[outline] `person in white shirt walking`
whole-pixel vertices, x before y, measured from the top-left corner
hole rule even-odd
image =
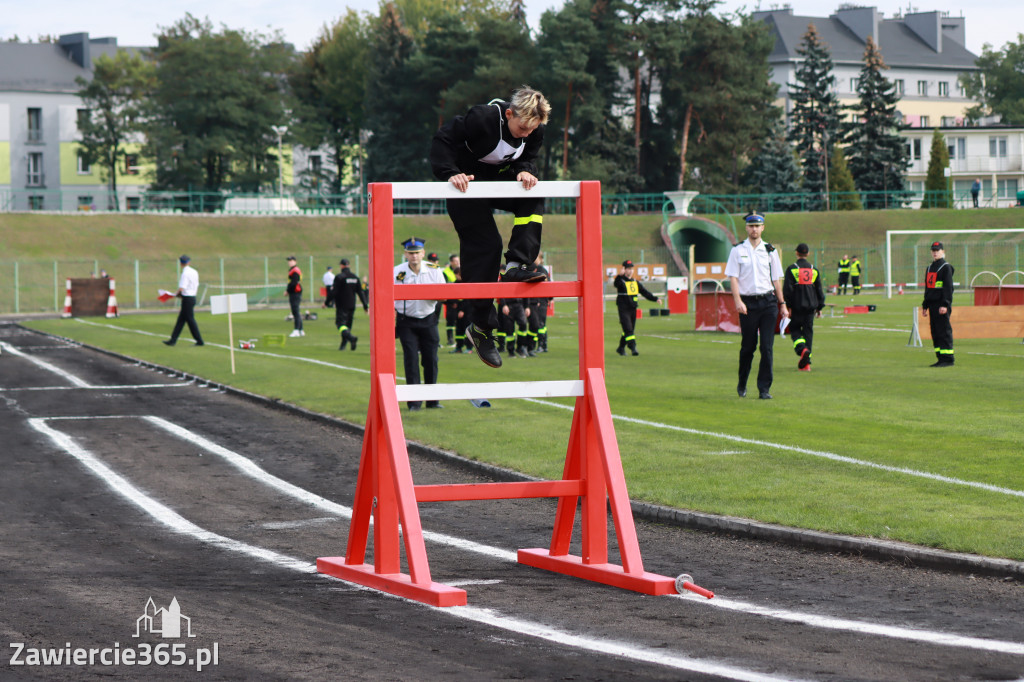
[[[406,385],[420,384],[420,363],[423,369],[423,384],[436,384],[438,375],[438,350],[440,343],[436,312],[436,300],[396,300],[396,334],[402,346]],[[395,285],[408,284],[446,283],[442,270],[435,264],[424,260],[424,240],[413,237],[403,242],[406,262],[394,267],[394,281]],[[408,401],[408,408],[413,411],[421,409],[420,401]],[[441,404],[437,400],[425,402],[427,408],[441,408]]]
[[[328,265],[322,279],[325,291],[325,299],[323,305],[326,308],[333,307],[334,303],[333,286],[336,275],[334,274],[332,266]]]
[[[745,218],[745,226],[748,238],[735,246],[730,253],[725,272],[730,282],[731,291],[740,320],[741,338],[737,392],[740,397],[745,397],[747,381],[751,368],[755,349],[760,338],[760,359],[757,382],[760,399],[771,399],[770,390],[773,379],[773,348],[775,327],[780,311],[783,317],[789,317],[789,312],[784,302],[781,281],[784,275],[779,254],[773,246],[761,239],[766,224],[763,216],[752,213]]]
[[[183,328],[187,324],[196,346],[203,346],[204,342],[194,316],[194,312],[199,284],[199,277],[197,271],[189,265],[191,259],[186,255],[181,255],[179,261],[182,266],[179,282],[179,287],[175,295],[181,299],[181,308],[170,339],[163,341],[165,345],[174,346]]]

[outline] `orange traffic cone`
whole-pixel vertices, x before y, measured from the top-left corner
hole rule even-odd
[[[109,294],[106,315],[107,318],[113,318],[118,317],[117,302],[115,292],[115,279],[109,279]]]
[[[63,312],[61,316],[63,318],[68,318],[72,316],[71,284],[71,280],[70,278],[66,280],[66,293]]]

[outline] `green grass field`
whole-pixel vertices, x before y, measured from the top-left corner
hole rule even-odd
[[[957,340],[955,368],[931,370],[932,350],[907,346],[917,293],[888,299],[873,293],[856,301],[878,305],[874,313],[821,318],[816,324],[813,372],[798,373],[789,338],[776,338],[774,400],[739,399],[735,392],[739,335],[695,332],[693,314],[643,318],[638,324],[639,357],[620,357],[613,352],[619,333],[613,304],[605,316],[606,381],[631,498],[660,504],[818,530],[898,540],[947,549],[1024,561],[1024,436],[1020,414],[1024,353],[1021,339]],[[161,344],[173,324],[173,314],[128,315],[114,320],[34,320],[28,326],[168,366],[358,423],[365,421],[369,389],[369,342],[366,316],[358,311],[354,331],[362,336],[358,352],[338,352],[332,311],[317,310],[321,320],[306,323],[307,336],[275,349],[259,343],[256,351],[236,350],[237,374],[230,374],[226,317],[200,313],[199,321],[208,346],[194,349],[185,336],[174,349]],[[570,399],[495,401],[490,409],[476,409],[467,401],[451,401],[441,411],[402,412],[407,437],[477,459],[547,478],[560,478],[571,419]],[[577,378],[575,300],[559,301],[549,323],[551,352],[538,358],[509,360],[501,370],[487,369],[475,356],[440,353],[442,383]],[[283,310],[259,310],[235,316],[235,341],[290,331]],[[840,310],[853,299],[830,297]],[[969,295],[959,295],[956,304],[970,305]]]

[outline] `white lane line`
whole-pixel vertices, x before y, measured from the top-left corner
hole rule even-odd
[[[287,530],[327,524],[339,522],[339,517],[335,516],[290,521],[272,522],[261,523],[261,527],[268,530]]]
[[[596,653],[656,664],[681,670],[721,676],[728,679],[753,682],[775,682],[792,678],[766,674],[708,660],[667,653],[657,649],[577,634],[546,625],[507,616],[494,610],[466,606],[450,608],[429,607],[418,602],[392,597],[417,606],[434,609],[440,613],[563,645]],[[234,540],[208,531],[187,520],[169,508],[144,494],[123,477],[112,470],[68,436],[49,427],[45,419],[31,418],[29,424],[79,461],[117,493],[123,496],[157,521],[178,533],[188,535],[200,541],[305,574],[318,574],[315,565],[292,557]],[[325,580],[338,580],[324,575]]]
[[[955,635],[934,631],[898,627],[860,621],[841,619],[759,606],[717,597],[711,600],[693,596],[695,603],[717,606],[756,615],[800,622],[827,628],[930,643],[940,645],[989,650],[1024,655],[1024,644]],[[265,471],[243,456],[154,415],[142,418],[213,454],[223,457],[244,473],[273,488],[317,507],[350,516],[352,509],[325,499],[282,480]],[[442,534],[424,531],[424,538],[430,541],[485,555],[492,558],[517,563],[516,553]]]
[[[614,420],[643,426],[732,441],[738,443],[760,446],[818,457],[834,461],[927,479],[962,486],[970,487],[1011,496],[1024,497],[1024,491],[1002,487],[980,482],[964,480],[923,471],[881,464],[857,459],[828,452],[741,437],[719,432],[710,432],[679,426],[612,414]],[[541,399],[531,398],[523,398],[523,400],[570,411],[574,410],[574,405],[565,405]]]
[[[151,384],[129,385],[91,385],[75,387],[63,386],[33,387],[0,387],[0,391],[4,392],[27,391],[59,391],[82,390],[130,390],[145,389],[176,388],[189,386],[192,382],[183,382],[171,384]]]
[[[52,364],[34,356],[26,354],[6,342],[0,341],[0,348],[12,355],[25,359],[39,367],[63,378],[74,386],[81,388],[93,388],[90,384],[86,382],[74,375],[59,368]]]
[[[293,360],[322,366],[365,374],[370,374],[369,370],[361,368],[346,366],[301,356],[286,355],[255,350],[246,350],[245,355],[255,355],[286,360]],[[88,325],[125,332],[138,334],[160,338],[164,335],[142,330],[129,329],[113,325],[94,322],[78,318],[74,318],[76,322]],[[206,342],[206,348],[218,348],[226,350],[232,350],[226,345]]]
[[[820,628],[867,634],[951,647],[976,649],[1016,655],[1024,655],[1024,644],[1014,642],[985,639],[934,631],[912,629],[811,614],[800,613],[762,606],[740,601],[726,599],[716,596],[714,606],[728,610],[757,615],[804,624]],[[680,598],[704,604],[707,600],[697,595],[674,595]]]

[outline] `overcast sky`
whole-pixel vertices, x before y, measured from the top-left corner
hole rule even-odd
[[[323,26],[344,15],[346,5],[358,11],[376,12],[379,0],[294,0],[290,2],[279,0],[206,0],[199,2],[180,0],[158,0],[146,2],[135,0],[37,0],[31,1],[5,0],[0,13],[0,40],[17,35],[22,40],[36,40],[38,36],[86,32],[92,37],[116,37],[119,45],[150,46],[155,44],[155,35],[189,13],[199,18],[209,18],[215,26],[265,32],[281,28],[286,39],[300,49],[308,48]],[[928,4],[914,5],[916,11],[948,11],[953,16],[966,16],[967,49],[979,55],[985,42],[997,48],[1017,39],[1017,31],[1024,31],[1024,11],[1019,0],[978,0],[976,4],[950,0],[933,0]],[[824,16],[833,12],[841,0],[828,4],[819,0],[792,0],[790,4],[797,15]],[[545,10],[562,6],[564,0],[525,0],[530,26],[538,27],[540,16]],[[719,8],[728,12],[741,8],[751,11],[759,7],[767,9],[784,3],[726,0]],[[880,0],[874,4],[885,17],[891,17],[910,6],[906,1]]]

